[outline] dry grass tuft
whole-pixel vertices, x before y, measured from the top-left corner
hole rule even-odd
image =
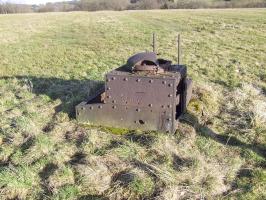
[[[61,168],[57,169],[53,175],[48,178],[47,183],[48,181],[48,186],[53,193],[57,193],[61,187],[65,186],[63,185],[68,185],[75,184],[75,180],[74,173],[70,167],[66,166],[62,166]]]
[[[24,166],[26,167],[20,167],[14,168],[16,167],[12,166],[7,169],[3,170],[0,171],[0,184],[2,187],[1,191],[1,195],[7,199],[13,199],[18,198],[25,199],[29,196],[33,197],[32,198],[37,196],[37,194],[40,190],[41,189],[38,184],[39,180],[39,178],[35,170],[30,167]]]
[[[196,193],[191,192],[191,190],[189,186],[168,186],[168,187],[164,189],[160,195],[156,197],[156,200],[166,200],[170,199],[174,200],[187,199],[195,199],[200,198],[200,195],[194,194]]]
[[[75,166],[75,168],[77,172],[80,179],[82,185],[82,189],[90,193],[91,194],[101,194],[109,188],[111,183],[112,175],[110,171],[103,161],[101,161],[100,157],[94,156],[89,156],[84,160],[84,164],[79,164]]]
[[[153,180],[148,174],[141,170],[136,168],[132,168],[134,169],[129,169],[122,171],[121,171],[113,176],[112,181],[112,186],[107,193],[108,198],[113,199],[141,199],[149,197],[154,191],[155,188]]]

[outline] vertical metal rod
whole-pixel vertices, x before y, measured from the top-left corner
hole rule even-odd
[[[181,63],[181,36],[182,35],[178,34],[177,42],[178,54],[178,65],[182,64]]]
[[[156,53],[156,35],[157,34],[153,33],[153,52]]]

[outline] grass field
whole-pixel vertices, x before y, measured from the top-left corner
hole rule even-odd
[[[0,15],[0,199],[161,199],[266,199],[266,35],[266,9],[237,9],[235,10],[192,10],[101,12],[90,13],[86,12],[37,14]],[[189,74],[194,80],[193,98],[176,134],[172,135],[155,132],[146,132],[127,130],[119,130],[101,127],[90,127],[76,122],[74,114],[74,106],[85,99],[101,82],[106,72],[124,63],[128,57],[137,52],[151,49],[151,35],[155,31],[158,36],[159,50],[161,57],[176,60],[176,33],[181,32],[183,40],[183,63],[189,67]]]

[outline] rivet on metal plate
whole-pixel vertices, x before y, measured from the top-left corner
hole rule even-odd
[[[138,82],[140,82],[140,79],[135,80]]]
[[[128,78],[124,78],[124,81],[128,81]]]
[[[114,109],[116,109],[116,106],[111,107]]]
[[[152,78],[150,81],[149,79],[149,83],[153,83],[153,82]]]
[[[93,107],[91,105],[90,109],[93,110]]]
[[[169,93],[168,97],[172,97],[174,95],[170,94]]]
[[[152,107],[154,105],[150,104],[149,103],[149,107]]]
[[[139,124],[144,125],[145,123],[145,121],[141,120],[139,120]]]
[[[138,112],[140,112],[140,109],[138,108],[135,110]]]
[[[112,80],[115,80],[117,78],[113,77],[112,76]]]
[[[174,85],[171,83],[167,85],[170,87],[172,87]]]
[[[163,84],[166,84],[166,81],[162,81]]]

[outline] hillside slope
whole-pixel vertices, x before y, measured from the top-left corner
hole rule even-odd
[[[11,15],[0,15],[0,179],[0,199],[195,199],[266,199],[266,192],[266,74],[266,9],[236,9],[234,10],[192,10],[101,12],[90,13],[86,12]],[[183,36],[183,63],[188,66],[189,74],[194,80],[193,98],[186,113],[182,118],[179,129],[174,135],[99,127],[93,127],[79,124],[75,121],[74,106],[83,100],[101,84],[104,73],[124,63],[128,57],[137,52],[151,49],[151,36],[152,32],[157,32],[160,56],[176,61],[176,37],[179,31]]]

